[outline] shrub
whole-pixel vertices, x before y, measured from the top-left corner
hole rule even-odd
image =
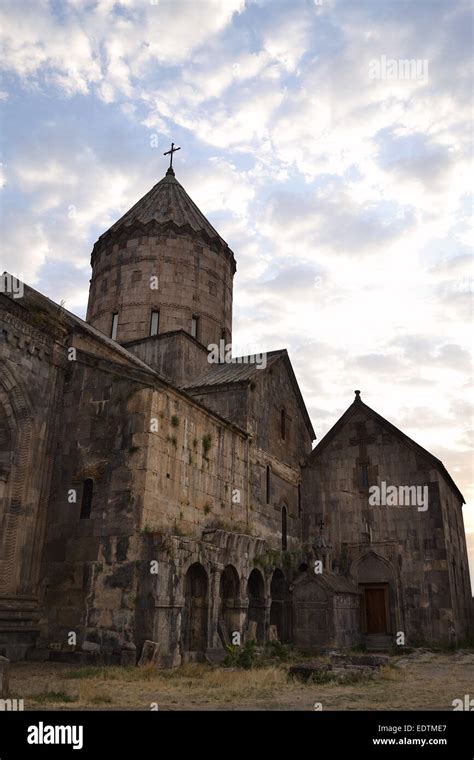
[[[265,646],[265,657],[273,659],[277,659],[281,661],[285,661],[289,659],[291,655],[291,651],[289,647],[283,644],[279,641],[269,641]]]
[[[208,458],[208,454],[211,448],[212,444],[212,438],[210,434],[208,434],[204,436],[203,437],[202,441],[203,445],[203,456],[206,460]]]
[[[236,646],[230,645],[226,647],[227,651],[227,655],[224,664],[227,667],[235,667],[245,669],[250,669],[256,665],[257,658],[256,647],[257,645],[255,641],[248,641],[242,646]]]

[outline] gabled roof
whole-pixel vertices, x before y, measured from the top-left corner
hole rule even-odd
[[[213,364],[205,373],[184,387],[188,391],[196,391],[207,388],[212,388],[216,389],[220,386],[226,386],[232,384],[248,384],[262,373],[269,370],[277,361],[282,360],[285,364],[299,407],[312,440],[317,439],[302,395],[286,349],[276,350],[277,351],[266,352],[266,364],[265,368],[255,362],[254,355],[233,358],[232,362],[226,363]]]
[[[237,383],[250,381],[256,375],[264,371],[251,355],[247,356],[233,358],[231,363],[210,364],[208,370],[202,375],[186,387],[193,388],[212,386],[231,383]],[[279,350],[266,353],[266,368],[272,366],[278,359],[286,354],[286,350]]]
[[[335,593],[350,594],[360,595],[360,591],[353,581],[347,577],[330,572],[319,573],[315,573],[313,568],[309,568],[296,578],[293,582],[293,586],[296,587],[302,584],[314,583],[322,587],[327,591]]]
[[[97,245],[107,238],[135,228],[143,228],[145,233],[149,228],[157,225],[161,227],[174,227],[177,231],[186,232],[202,237],[205,241],[216,246],[227,253],[235,264],[234,256],[228,245],[206,218],[175,177],[173,169],[168,169],[166,175],[117,221],[105,232],[100,236]]]
[[[353,415],[362,410],[369,416],[376,420],[378,424],[426,459],[430,461],[433,466],[445,479],[455,491],[463,503],[465,503],[465,499],[444,465],[440,460],[419,444],[363,402],[360,397],[360,391],[356,391],[355,398],[353,402],[335,424],[325,435],[311,453],[308,458],[308,462],[317,458],[324,450],[327,446],[349,421]]]

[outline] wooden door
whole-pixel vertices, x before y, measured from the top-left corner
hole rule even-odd
[[[372,588],[370,589],[365,589],[365,605],[367,625],[367,633],[371,634],[376,633],[387,633],[386,603],[385,602],[385,588]]]

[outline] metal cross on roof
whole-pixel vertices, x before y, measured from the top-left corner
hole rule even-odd
[[[170,155],[170,163],[168,171],[170,173],[174,173],[172,166],[173,160],[173,153],[181,149],[180,147],[174,147],[175,145],[172,141],[171,145],[171,149],[163,154],[164,155]]]

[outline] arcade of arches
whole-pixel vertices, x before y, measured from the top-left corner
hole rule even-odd
[[[241,579],[235,566],[228,563],[220,573],[217,618],[217,630],[222,647],[226,647],[233,642],[233,636],[237,631],[241,636],[243,641],[252,639],[261,644],[269,638],[270,627],[274,627],[272,636],[285,643],[291,639],[291,619],[288,587],[283,570],[275,568],[269,580],[265,581],[262,572],[256,568],[252,569],[247,579]],[[184,603],[182,607],[180,649],[183,654],[202,654],[212,647],[213,639],[213,609],[214,605],[211,593],[212,584],[208,573],[202,564],[195,562],[189,566],[184,577]]]

